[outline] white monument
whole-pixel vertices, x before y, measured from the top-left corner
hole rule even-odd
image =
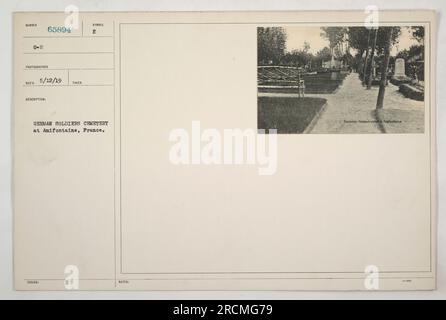
[[[394,76],[396,77],[400,77],[405,76],[405,61],[403,58],[399,58],[395,60],[395,72]]]

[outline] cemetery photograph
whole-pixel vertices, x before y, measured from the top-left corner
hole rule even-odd
[[[257,84],[258,92],[257,119],[258,129],[277,129],[278,134],[333,133],[355,134],[390,133],[423,133],[425,117],[425,31],[423,26],[394,26],[364,27],[360,26],[342,27],[257,27]]]

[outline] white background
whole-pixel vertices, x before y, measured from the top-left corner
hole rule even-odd
[[[444,209],[446,204],[445,189],[446,178],[445,169],[442,165],[445,154],[446,121],[445,104],[446,94],[444,90],[437,90],[437,115],[439,203],[438,232],[438,290],[431,292],[17,292],[13,290],[12,245],[11,161],[12,53],[12,11],[63,11],[66,6],[73,4],[79,7],[80,11],[149,11],[258,10],[362,10],[368,5],[377,5],[381,10],[398,9],[434,9],[438,12],[437,71],[437,88],[441,88],[445,85],[443,76],[446,72],[445,28],[442,16],[446,10],[446,2],[442,0],[401,0],[387,1],[339,0],[334,1],[326,0],[297,1],[289,0],[276,1],[270,0],[232,0],[228,1],[208,0],[192,0],[150,1],[132,0],[120,1],[116,0],[76,1],[54,0],[24,1],[1,1],[0,20],[1,35],[0,50],[1,57],[0,64],[1,75],[0,84],[0,97],[1,101],[0,116],[0,226],[0,298],[5,299],[91,299],[95,298],[148,299],[347,299],[387,299],[391,298],[408,299],[446,298],[446,227]]]

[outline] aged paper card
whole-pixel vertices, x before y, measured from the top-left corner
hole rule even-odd
[[[14,17],[14,251],[15,288],[21,290],[428,290],[435,289],[436,241],[435,100],[435,12],[425,11],[382,11],[371,17],[362,12],[320,12],[130,13],[16,13]]]

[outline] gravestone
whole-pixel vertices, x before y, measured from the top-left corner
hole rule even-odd
[[[403,58],[399,58],[395,60],[395,72],[394,76],[397,77],[405,76],[405,61]]]

